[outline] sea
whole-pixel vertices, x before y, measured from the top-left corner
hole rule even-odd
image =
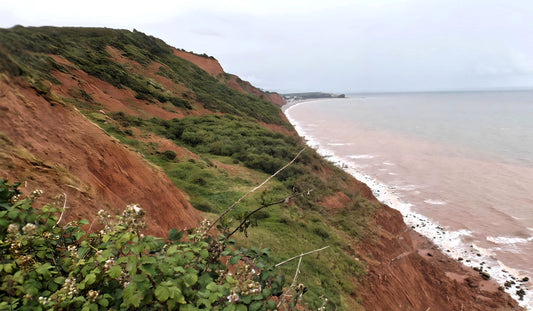
[[[407,225],[431,240],[448,256],[473,268],[479,268],[486,272],[528,311],[533,309],[533,91],[404,93],[390,94],[351,94],[346,98],[311,100],[289,103],[284,108],[285,114],[301,136],[323,156],[369,186],[378,199],[401,212]]]

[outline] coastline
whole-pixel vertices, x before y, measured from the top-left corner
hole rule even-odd
[[[345,159],[338,158],[334,153],[306,134],[295,120],[290,117],[290,108],[312,101],[318,101],[322,99],[311,99],[294,102],[282,107],[282,109],[290,123],[294,126],[299,135],[305,139],[308,145],[329,161],[369,187],[372,191],[374,196],[382,203],[398,211],[402,214],[404,224],[409,231],[413,242],[413,246],[424,259],[439,267],[450,279],[467,284],[472,289],[482,289],[495,295],[504,291],[518,304],[527,310],[533,310],[533,292],[529,290],[527,285],[532,283],[528,280],[524,281],[511,269],[502,267],[501,263],[483,253],[483,249],[479,248],[472,244],[468,250],[459,246],[461,236],[468,236],[470,232],[466,230],[452,231],[447,231],[426,217],[410,210],[410,204],[403,202],[394,194],[394,190],[359,171]],[[518,294],[518,290],[525,290],[522,299]],[[506,286],[509,282],[513,282],[512,286]]]
[[[288,117],[286,113],[287,109],[288,109],[294,106],[311,101],[318,100],[316,99],[305,99],[303,100],[292,100],[289,102],[285,102],[287,103],[280,107],[285,116]]]

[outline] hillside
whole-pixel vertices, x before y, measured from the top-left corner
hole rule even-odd
[[[214,58],[178,50],[155,38],[139,32],[101,28],[26,28],[18,26],[0,32],[0,177],[22,182],[22,190],[29,193],[35,189],[43,189],[45,194],[37,203],[57,201],[59,206],[66,205],[66,220],[86,218],[91,224],[100,208],[119,213],[129,203],[138,204],[146,210],[147,234],[165,237],[170,228],[195,228],[203,218],[214,219],[234,202],[291,160],[305,145],[279,109],[284,100],[277,94],[262,91],[234,75],[227,74]],[[319,308],[328,297],[325,310],[511,310],[517,304],[478,275],[468,271],[443,255],[405,226],[399,213],[378,202],[367,187],[320,157],[312,149],[306,149],[296,161],[259,191],[246,199],[225,218],[218,229],[233,228],[258,206],[298,194],[284,204],[272,206],[253,215],[246,231],[235,234],[238,246],[272,249],[271,264],[326,245],[329,249],[303,258],[298,279],[307,289],[301,305],[310,310]],[[277,269],[286,277],[285,286],[289,286],[296,268],[295,262]]]

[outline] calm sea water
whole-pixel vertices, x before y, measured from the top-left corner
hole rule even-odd
[[[460,256],[467,265],[481,268],[502,284],[514,278],[519,281],[525,277],[533,278],[533,92],[468,92],[462,93],[436,93],[353,95],[345,99],[332,99],[303,102],[287,108],[285,112],[302,136],[321,153],[370,186],[379,199],[401,211],[407,224],[434,241],[449,256],[458,260]],[[518,282],[507,291],[517,299],[516,290],[523,289],[527,294],[520,303],[533,310],[533,282]]]

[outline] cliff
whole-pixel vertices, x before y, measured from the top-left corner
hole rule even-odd
[[[41,189],[46,192],[42,202],[55,201],[54,197],[62,194],[66,196],[68,209],[65,214],[66,220],[83,219],[94,219],[99,209],[110,208],[114,212],[120,212],[127,204],[136,203],[142,206],[148,213],[148,233],[163,236],[173,227],[192,227],[197,225],[201,219],[200,214],[187,202],[182,194],[162,171],[152,166],[137,153],[125,147],[92,123],[75,108],[48,101],[23,81],[3,75],[0,84],[0,110],[3,118],[0,127],[2,134],[0,154],[0,177],[12,180],[24,181],[24,188],[29,192],[35,189]]]
[[[244,81],[235,75],[225,73],[221,65],[215,58],[204,55],[200,55],[180,50],[174,50],[174,55],[189,61],[193,63],[218,80],[235,90],[245,93],[257,96],[272,103],[277,106],[280,107],[286,103],[286,102],[280,94],[273,92],[265,92],[255,87],[247,81]]]
[[[226,73],[215,59],[178,50],[157,39],[138,32],[100,28],[15,28],[0,31],[0,177],[22,182],[26,193],[40,187],[46,194],[38,203],[54,201],[67,206],[66,217],[70,219],[87,218],[91,223],[100,208],[119,212],[128,203],[137,203],[147,211],[148,233],[163,237],[170,228],[192,228],[203,218],[214,218],[245,193],[288,162],[305,145],[277,107],[284,103],[279,95],[261,91],[236,76]],[[329,244],[329,250],[304,258],[298,280],[308,288],[301,305],[307,309],[317,309],[328,297],[327,310],[512,310],[517,304],[494,285],[444,256],[405,226],[399,213],[378,202],[366,186],[319,157],[314,151],[307,149],[295,163],[276,177],[259,193],[242,202],[230,216],[235,221],[260,204],[299,193],[286,204],[258,213],[250,224],[258,226],[238,235],[238,245],[268,247],[274,251],[273,263]],[[287,280],[293,279],[295,266],[280,267]],[[227,226],[236,226],[228,220]]]

